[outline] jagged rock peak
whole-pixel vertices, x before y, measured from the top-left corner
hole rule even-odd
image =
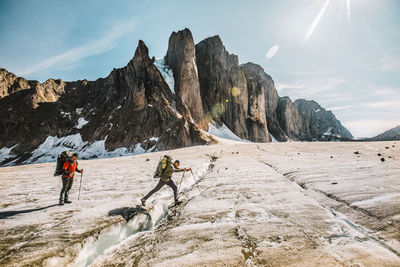
[[[207,53],[212,57],[217,57],[221,59],[222,60],[221,62],[225,68],[226,68],[230,66],[235,66],[235,68],[237,68],[239,63],[238,57],[237,55],[228,53],[221,39],[218,35],[214,35],[216,36],[209,37],[200,42],[196,45],[196,53],[198,53],[198,51],[204,51],[200,53],[202,54]]]
[[[168,50],[166,56],[164,57],[166,65],[170,66],[173,70],[177,68],[178,61],[182,61],[182,57],[186,56],[191,57],[195,56],[195,50],[193,37],[191,31],[185,27],[185,29],[177,32],[174,31],[171,35],[169,39]]]
[[[218,48],[219,47],[224,49],[225,51],[225,46],[224,46],[222,41],[219,35],[215,35],[207,38],[198,43],[199,44],[207,44],[209,46]]]
[[[27,89],[31,88],[27,80],[21,77],[19,77],[12,73],[7,71],[6,69],[0,68],[0,99],[5,97],[18,91]]]
[[[0,99],[13,95],[20,91],[25,91],[19,96],[25,100],[19,104],[27,105],[33,108],[37,108],[40,103],[53,102],[57,101],[64,92],[65,83],[60,79],[49,79],[42,83],[38,81],[34,80],[27,80],[22,77],[19,77],[12,73],[7,71],[6,69],[0,68]]]
[[[259,65],[251,62],[247,62],[249,63],[241,64],[240,66],[241,68],[245,68],[246,69],[258,72],[261,72],[266,74],[262,66]]]
[[[144,41],[140,40],[139,39],[138,45],[135,51],[135,53],[133,59],[134,60],[141,60],[150,61],[149,52],[149,51]]]
[[[223,123],[238,136],[245,139],[250,139],[249,130],[247,127],[246,120],[248,116],[248,95],[246,79],[238,64],[238,57],[227,52],[219,36],[213,36],[202,41],[196,45],[196,61],[199,75],[200,87],[204,110],[206,117],[221,124]],[[220,105],[223,109],[223,112],[215,112],[215,108]]]
[[[331,111],[328,111],[321,107],[316,101],[302,99],[298,99],[292,103],[295,105],[300,115],[310,123],[311,136],[318,139],[322,137],[324,138],[330,136],[341,138],[346,138],[351,139],[353,137],[349,130],[344,127]]]
[[[180,113],[188,117],[192,117],[195,122],[199,124],[202,129],[207,129],[207,124],[204,119],[204,114],[200,92],[200,88],[198,72],[196,62],[196,52],[193,37],[189,29],[184,29],[184,30],[172,33],[169,39],[169,44],[167,53],[164,59],[166,64],[172,69],[174,77],[177,107]]]
[[[396,127],[386,131],[383,133],[371,138],[365,140],[376,141],[387,141],[396,140],[400,140],[400,126],[398,126]]]
[[[288,136],[296,140],[299,139],[301,140],[303,137],[309,135],[308,125],[303,125],[306,123],[300,115],[296,107],[293,103],[289,97],[285,96],[286,97],[280,97],[278,102],[277,111],[277,118],[282,129],[286,134]]]

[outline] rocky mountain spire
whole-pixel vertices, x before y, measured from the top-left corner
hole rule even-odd
[[[280,127],[277,117],[276,112],[279,97],[275,88],[273,79],[266,73],[262,67],[256,64],[250,62],[245,64],[241,65],[241,69],[244,73],[246,77],[248,90],[249,90],[249,96],[250,118],[254,112],[255,109],[258,114],[262,114],[260,118],[263,124],[267,125],[267,130],[279,141],[287,141],[287,137]],[[267,131],[263,131],[263,135],[267,135]],[[256,94],[260,97],[257,98],[252,95]],[[254,99],[258,99],[258,101],[254,101]]]
[[[178,108],[182,114],[186,113],[182,104],[184,104],[188,107],[189,114],[195,122],[199,124],[201,128],[206,129],[208,128],[206,121],[204,119],[204,114],[201,96],[200,95],[200,87],[196,61],[196,55],[194,42],[191,31],[186,28],[184,30],[172,33],[169,39],[168,51],[164,59],[166,65],[172,69],[174,75],[175,85],[175,89],[177,100]]]
[[[196,61],[198,69],[200,85],[200,89],[204,110],[207,117],[219,123],[223,123],[238,136],[245,139],[251,139],[247,127],[246,120],[248,116],[248,95],[246,79],[238,64],[238,57],[227,52],[219,36],[216,36],[205,39],[196,45]]]

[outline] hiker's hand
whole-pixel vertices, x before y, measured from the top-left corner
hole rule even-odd
[[[80,172],[83,173],[84,171],[84,169],[81,169]]]
[[[72,178],[73,177],[73,173],[70,173],[69,176],[70,177]]]
[[[192,171],[192,168],[189,168],[189,171]]]

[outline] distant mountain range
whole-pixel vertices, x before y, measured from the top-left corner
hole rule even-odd
[[[387,141],[400,140],[400,126],[395,127],[383,133],[371,138],[367,138],[364,140],[369,141]]]
[[[113,70],[106,78],[100,78],[95,81],[80,80],[69,82],[51,79],[43,83],[18,77],[4,69],[0,69],[0,161],[0,165],[11,165],[55,160],[57,154],[66,149],[79,151],[82,158],[107,157],[155,151],[209,143],[214,140],[207,132],[211,123],[214,128],[225,127],[241,139],[257,142],[284,141],[292,140],[311,141],[352,140],[353,136],[336,118],[332,112],[327,111],[316,102],[302,99],[292,102],[289,97],[280,97],[275,88],[274,81],[259,65],[252,63],[239,65],[238,56],[228,53],[219,36],[213,36],[195,44],[190,30],[185,29],[171,34],[166,56],[161,61],[150,57],[145,43],[140,40],[133,57],[125,67]]]

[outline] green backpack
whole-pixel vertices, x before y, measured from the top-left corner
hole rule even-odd
[[[168,155],[164,155],[160,160],[157,167],[155,172],[154,174],[154,178],[158,178],[162,177],[162,175],[168,164],[172,161],[172,157]]]

